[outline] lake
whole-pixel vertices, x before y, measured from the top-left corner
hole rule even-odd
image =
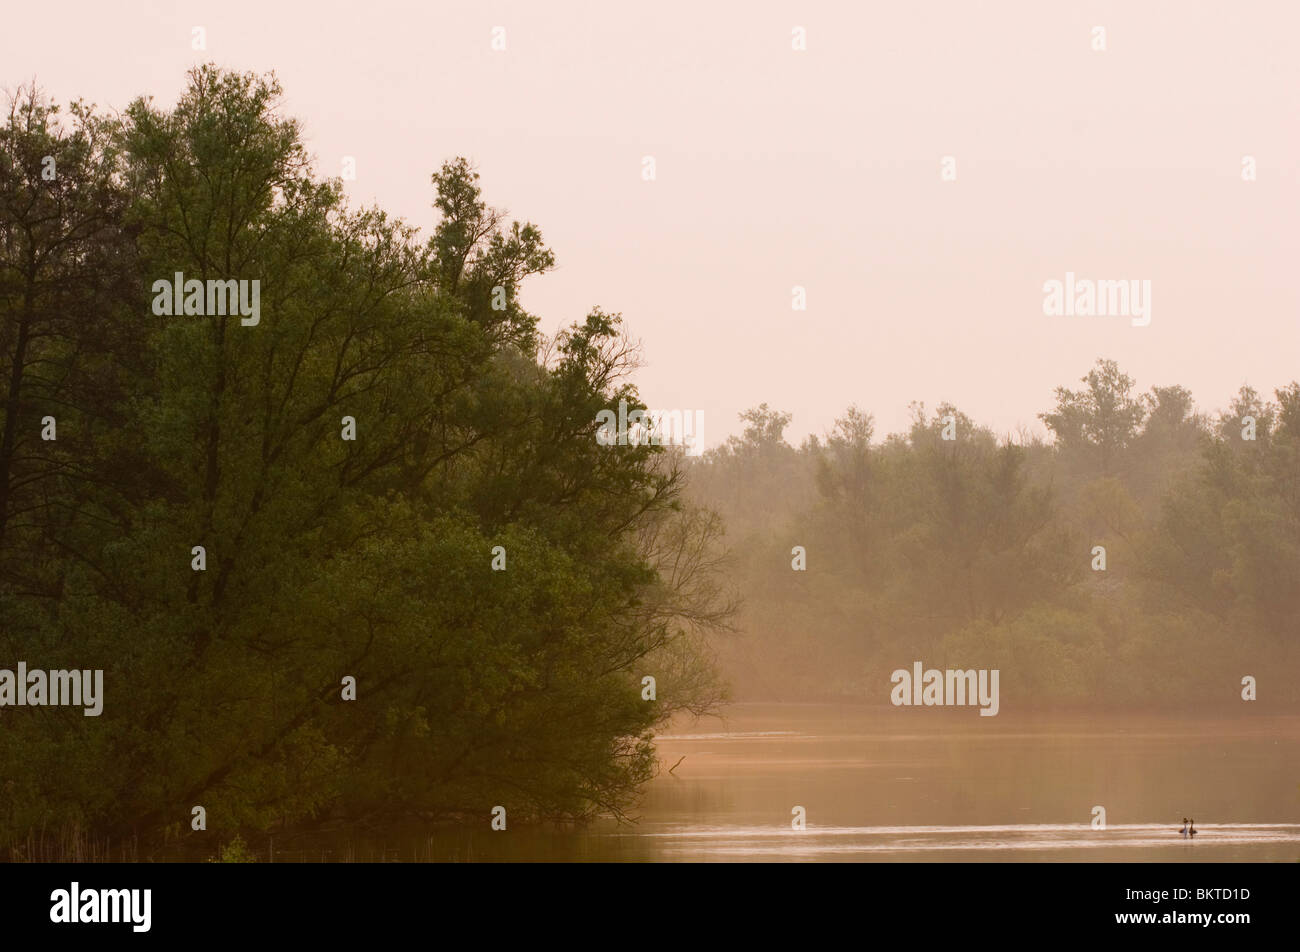
[[[1014,861],[1300,862],[1300,715],[1235,715],[1004,713],[982,718],[974,708],[901,708],[826,704],[735,704],[721,717],[678,721],[658,737],[661,771],[647,786],[633,826],[605,819],[570,831],[510,825],[506,831],[481,830],[393,835],[386,840],[354,841],[342,849],[275,850],[274,861],[364,860],[423,861]],[[1188,840],[1177,833],[1184,815],[1195,819],[1198,836]],[[793,807],[804,807],[807,828],[796,832],[791,825]],[[1093,809],[1105,808],[1105,829],[1093,829]]]
[[[924,709],[821,704],[736,704],[720,718],[678,721],[657,738],[662,771],[647,787],[633,827],[603,820],[571,832],[518,828],[384,847],[389,859],[669,861],[1197,861],[1300,861],[1300,715],[1186,716],[1139,714],[1011,714],[980,718],[974,709]],[[1198,835],[1189,841],[1177,833],[1185,814],[1195,819]],[[796,805],[807,813],[803,832],[790,828]],[[1106,829],[1092,829],[1095,806],[1105,808]]]

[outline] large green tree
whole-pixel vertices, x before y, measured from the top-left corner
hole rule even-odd
[[[714,517],[680,503],[680,463],[658,446],[600,446],[595,437],[598,411],[636,397],[619,317],[597,311],[547,342],[517,297],[522,281],[553,266],[538,229],[489,208],[466,161],[449,160],[432,176],[439,223],[428,241],[376,208],[350,209],[339,182],[318,180],[273,78],[201,67],[173,109],[138,99],[80,177],[86,196],[53,213],[69,231],[101,176],[115,190],[93,254],[110,256],[125,303],[97,306],[88,280],[85,316],[109,342],[129,337],[138,350],[130,360],[103,359],[115,376],[112,433],[68,427],[95,486],[42,549],[59,567],[60,598],[40,600],[10,583],[2,595],[6,621],[24,621],[27,639],[3,638],[4,656],[106,670],[104,716],[29,711],[19,728],[0,731],[0,762],[11,765],[0,791],[0,841],[14,842],[33,828],[75,825],[96,835],[208,840],[189,826],[192,805],[205,807],[213,844],[241,829],[295,829],[315,822],[484,817],[499,803],[516,819],[620,814],[654,768],[652,730],[678,709],[707,710],[719,697],[707,636],[727,623]],[[260,313],[186,313],[152,305],[178,273],[184,281],[256,283]],[[4,297],[5,334],[17,341],[33,321],[18,269]],[[19,129],[10,191],[39,190],[30,154],[47,146]],[[39,387],[22,386],[22,421],[39,411]],[[50,507],[61,513],[76,490],[65,480]],[[642,694],[644,676],[659,682],[653,701]]]

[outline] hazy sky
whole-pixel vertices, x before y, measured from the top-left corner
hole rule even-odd
[[[0,83],[10,89],[34,77],[61,102],[77,96],[118,109],[142,92],[170,105],[196,62],[278,73],[323,175],[338,176],[343,155],[357,158],[349,195],[432,229],[430,174],[445,158],[463,153],[478,164],[487,201],[540,226],[560,266],[525,289],[524,300],[549,333],[598,306],[621,313],[645,347],[639,387],[652,408],[702,410],[709,445],[739,430],[736,413],[764,401],[795,414],[789,437],[824,431],[850,402],[876,414],[879,433],[905,427],[909,400],[952,401],[977,420],[1009,432],[1051,406],[1053,386],[1076,383],[1099,355],[1115,358],[1144,388],[1177,382],[1191,388],[1202,408],[1220,408],[1243,381],[1268,391],[1300,376],[1300,298],[1296,233],[1300,194],[1300,6],[1293,2],[882,3],[308,2],[103,3],[10,5],[0,33]],[[1045,316],[1043,284],[1072,270],[1078,278],[1151,281],[1151,325],[1136,328],[1127,317]],[[1242,156],[1255,156],[1258,181],[1242,181]],[[941,181],[941,157],[955,157],[957,181]],[[792,311],[792,286],[806,287],[807,311]],[[792,51],[793,27],[805,27],[807,51]],[[1093,26],[1105,27],[1106,51],[1093,52]],[[655,156],[656,180],[642,180],[644,155]],[[191,49],[193,27],[205,28],[206,51]],[[495,26],[505,27],[505,52],[491,49]]]

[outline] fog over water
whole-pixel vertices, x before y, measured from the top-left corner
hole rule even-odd
[[[385,858],[392,861],[491,860],[974,862],[1293,862],[1300,859],[1300,792],[1277,769],[1300,758],[1300,717],[1288,715],[1255,719],[1137,714],[1020,714],[980,723],[973,712],[929,711],[919,718],[903,717],[893,708],[819,704],[737,704],[719,718],[684,723],[659,738],[660,770],[630,824],[607,821],[572,830],[525,830],[506,838],[483,833],[413,831],[406,838],[330,847],[327,858]],[[317,858],[319,848],[289,844],[278,859]],[[1190,812],[1197,825],[1195,838],[1180,836],[1181,819]],[[792,830],[791,809],[805,807],[806,829]],[[1095,806],[1106,807],[1105,829],[1093,827]]]
[[[0,860],[271,861],[1300,861],[1300,282],[1295,281],[1300,4],[1121,3],[751,4],[539,2],[306,4],[148,0],[129,12],[101,3],[14,6],[0,37],[0,453]]]

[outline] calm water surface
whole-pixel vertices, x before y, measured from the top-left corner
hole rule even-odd
[[[426,839],[420,846],[390,845],[391,859],[707,861],[1300,861],[1300,716],[1188,717],[1165,715],[1002,714],[982,719],[973,707],[947,710],[787,704],[731,706],[723,717],[677,723],[657,739],[662,772],[647,788],[633,827],[605,820],[576,831],[510,830]],[[1184,814],[1195,818],[1199,835],[1190,842],[1177,834]],[[806,809],[807,830],[791,829],[792,807]],[[1094,805],[1106,808],[1106,829],[1091,829]]]

